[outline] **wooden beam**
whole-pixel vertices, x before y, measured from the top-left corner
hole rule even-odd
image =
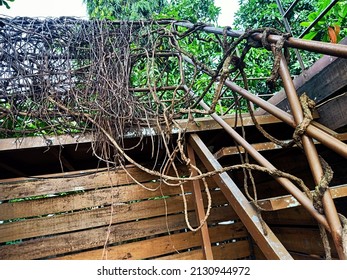
[[[9,163],[4,163],[0,162],[0,168],[5,170],[6,171],[10,172],[16,175],[17,176],[23,177],[21,176],[26,176],[26,174],[21,171],[17,169],[12,166],[9,165]],[[2,172],[4,172],[3,170]]]
[[[347,115],[346,111],[347,105],[347,94],[345,93],[343,94],[330,100],[317,108],[320,117],[318,121],[329,128],[334,130],[344,126],[347,124]]]
[[[264,225],[267,231],[267,235],[264,234],[263,226],[259,218],[256,210],[249,202],[227,173],[225,172],[220,174],[216,174],[214,178],[217,184],[221,189],[229,202],[244,224],[265,255],[269,259],[293,259],[288,252],[271,230],[266,224]],[[199,135],[193,134],[189,137],[189,142],[200,159],[209,171],[220,170],[222,167],[198,136]]]
[[[73,136],[67,135],[56,136],[34,137],[16,138],[0,139],[0,151],[14,150],[34,148],[45,148],[54,146],[87,143],[91,143],[93,139],[91,134],[85,134],[83,135],[77,134]],[[196,118],[193,122],[186,119],[182,120],[175,120],[182,128],[186,128],[188,132],[193,132],[214,130],[221,129],[220,125],[214,121],[211,117],[205,117],[201,118]],[[274,116],[268,115],[263,116],[258,116],[257,119],[260,125],[282,122]],[[229,115],[221,117],[231,126],[241,126],[241,122],[240,118],[235,119],[234,116]],[[253,124],[251,117],[247,114],[243,114],[243,126],[252,126]],[[176,128],[172,130],[173,135],[178,132]],[[151,132],[147,131],[145,135],[151,135]]]
[[[347,85],[347,61],[346,59],[325,55],[311,66],[308,70],[306,70],[300,75],[296,77],[293,81],[298,94],[300,95],[305,92],[310,98],[314,100],[317,104],[342,89]],[[281,90],[267,101],[286,111],[290,111],[290,107],[287,100],[285,91]],[[258,109],[255,115],[263,115],[268,113],[262,109]],[[340,44],[347,44],[347,37],[340,42]]]
[[[74,167],[68,159],[64,156],[62,148],[64,147],[60,146],[58,147],[53,147],[48,150],[53,154],[53,156],[57,159],[58,159],[63,168],[64,167],[69,171],[75,171],[75,169]],[[58,148],[59,150],[59,151],[57,150]]]
[[[203,199],[201,191],[201,187],[199,181],[195,180],[192,185],[192,192],[195,198],[195,209],[197,214],[198,224],[200,224],[204,219],[206,214],[204,208]],[[213,260],[213,255],[209,233],[207,224],[207,220],[201,228],[201,231],[202,245],[204,256],[206,260]],[[187,146],[188,156],[190,160],[190,162],[193,166],[197,166],[195,158],[194,151],[190,145],[189,143]],[[191,172],[192,176],[196,176],[198,175],[197,171],[193,168],[192,167]]]
[[[291,195],[284,195],[286,196],[282,196],[270,198],[266,199],[258,200],[259,205],[264,209],[267,211],[272,211],[290,208],[300,206],[301,204]],[[329,188],[333,199],[337,198],[346,197],[347,195],[347,184],[343,184],[345,185],[341,185]],[[313,193],[313,191],[310,192]]]
[[[223,157],[232,155],[239,154],[239,152],[244,153],[244,148],[239,146],[239,150],[236,146],[232,146],[228,147],[223,147],[213,155],[218,159],[219,159]],[[272,150],[283,149],[283,147],[272,142],[266,142],[262,143],[250,144],[258,151],[263,151]],[[343,133],[337,134],[339,133],[333,133],[334,137],[342,141],[346,141],[347,139],[347,133]],[[321,143],[315,140],[313,140],[316,145],[321,144]],[[283,142],[289,143],[290,140],[286,140]],[[315,125],[319,126],[319,124],[315,122],[314,126]]]

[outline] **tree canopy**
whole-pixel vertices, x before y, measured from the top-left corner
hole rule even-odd
[[[91,18],[118,20],[138,20],[147,19],[170,18],[188,20],[194,23],[197,22],[207,22],[216,23],[220,12],[220,8],[216,7],[213,0],[150,0],[152,1],[144,0],[84,0],[87,5],[87,9]]]

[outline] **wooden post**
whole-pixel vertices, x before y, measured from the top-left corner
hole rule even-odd
[[[267,258],[274,260],[285,259],[292,260],[291,256],[269,227],[265,224],[267,235],[264,234],[262,226],[256,210],[249,202],[227,173],[223,173],[214,175],[215,182],[221,189],[228,201],[235,211],[259,247]],[[222,168],[222,167],[205,145],[201,140],[198,135],[194,134],[189,139],[189,143],[202,161],[203,163],[209,171],[218,170]]]
[[[192,186],[192,192],[195,198],[195,210],[197,214],[198,225],[203,220],[205,216],[205,212],[204,208],[203,201],[200,184],[198,180],[194,180]],[[208,229],[207,220],[204,225],[201,227],[202,249],[203,247],[204,257],[208,260],[213,260],[213,255],[212,251],[210,238]],[[189,143],[187,146],[188,156],[190,160],[191,164],[196,166],[194,151]],[[198,175],[196,170],[195,169],[191,169],[192,176],[194,176]]]

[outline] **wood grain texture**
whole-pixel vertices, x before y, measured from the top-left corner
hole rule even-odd
[[[186,228],[186,225],[183,214],[173,214],[175,215],[164,216],[113,225],[79,231],[77,232],[67,233],[24,241],[22,243],[3,246],[0,246],[0,259],[33,259],[46,258],[52,256],[100,247],[105,244],[107,233],[109,232],[108,244],[118,243],[167,233],[181,230]],[[230,206],[211,208],[211,214],[207,222],[212,225],[222,221],[227,221],[236,219],[237,217]],[[194,227],[197,225],[194,212],[189,212],[188,217]]]
[[[87,210],[71,213],[56,215],[48,217],[36,218],[15,222],[0,224],[0,242],[16,240],[61,233],[96,227],[112,224],[142,219],[169,214],[178,213],[183,211],[183,200],[181,196],[175,196],[164,199],[142,201],[135,203],[116,204],[112,206],[105,207],[92,210]],[[225,201],[224,195],[220,192],[214,196],[214,201],[215,205],[219,205]],[[194,203],[192,195],[187,195],[188,210],[194,210]]]
[[[125,260],[134,259],[144,259],[151,258],[169,253],[196,247],[200,247],[201,243],[199,233],[190,231],[183,233],[173,234],[169,236],[165,236],[117,246],[108,247],[106,250],[105,259],[111,259]],[[222,226],[218,226],[210,228],[211,240],[212,242],[216,242],[245,236],[246,232],[243,225],[240,222],[235,224]],[[65,256],[57,259],[73,260],[92,259],[99,259],[103,252],[104,249],[99,249],[91,251],[85,252],[77,254]]]
[[[237,242],[227,243],[217,246],[212,246],[212,250],[215,260],[231,260],[245,258],[250,257],[249,241],[245,240],[242,240]],[[177,253],[169,255],[163,257],[155,258],[155,260],[203,260],[203,253],[201,249],[197,249],[195,250],[189,251],[181,253]]]
[[[169,196],[181,194],[181,189],[178,187],[172,187],[155,182],[142,183],[145,187],[158,190],[154,191],[149,191],[138,185],[134,184],[123,186],[118,186],[82,192],[77,194],[73,193],[69,195],[50,197],[39,199],[29,200],[17,202],[9,202],[0,204],[0,220],[7,220],[17,218],[33,217],[43,215],[66,212],[74,210],[79,210],[87,208],[93,208],[107,205],[139,200],[148,199],[164,196]],[[187,191],[190,190],[191,182],[188,182],[184,185]],[[208,179],[209,186],[213,187],[213,179]],[[161,187],[157,189],[160,185]]]

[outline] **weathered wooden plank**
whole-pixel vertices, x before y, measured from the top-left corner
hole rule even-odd
[[[249,240],[240,240],[240,241],[229,243],[223,244],[216,246],[212,246],[212,250],[215,260],[231,260],[243,258],[246,258],[250,256],[249,244]],[[190,251],[168,255],[163,257],[155,258],[155,260],[204,260],[202,249],[197,249]]]
[[[214,178],[217,184],[221,189],[232,206],[252,236],[265,254],[268,259],[292,259],[288,252],[266,224],[262,223],[258,217],[256,209],[249,203],[247,199],[226,172],[220,174],[216,174]],[[200,159],[209,171],[221,170],[223,168],[197,135],[194,134],[190,137],[189,142],[195,151]],[[268,233],[265,236],[264,232],[264,227]]]
[[[0,151],[13,150],[37,148],[43,148],[62,145],[71,145],[83,143],[90,143],[94,140],[90,134],[86,134],[82,135],[77,134],[73,136],[67,135],[56,136],[36,137],[14,138],[0,139]],[[202,118],[196,118],[194,122],[192,122],[186,119],[184,120],[177,120],[177,123],[182,127],[186,128],[188,132],[193,132],[211,130],[216,130],[222,128],[210,117],[206,117]],[[281,122],[278,119],[272,116],[260,116],[256,118],[260,124],[265,124]],[[223,118],[229,125],[234,126],[241,126],[240,118],[235,119],[234,115],[229,115],[227,116],[223,116]],[[254,125],[249,115],[245,114],[243,116],[243,125],[247,126]],[[173,134],[177,133],[177,129],[173,129]]]
[[[76,194],[72,194],[64,196],[49,197],[40,199],[29,200],[17,202],[9,202],[0,204],[0,220],[7,220],[17,218],[33,217],[38,216],[88,208],[92,208],[101,206],[151,198],[160,197],[163,195],[167,196],[176,195],[181,193],[181,188],[169,186],[162,184],[162,188],[155,191],[149,191],[136,184],[132,184],[130,185],[99,189]],[[161,184],[157,182],[150,182],[148,183],[143,183],[144,186],[151,189],[156,189]],[[187,182],[184,186],[188,192],[192,182]],[[208,182],[211,188],[214,183],[212,179],[208,179]]]
[[[169,214],[183,212],[183,200],[181,196],[176,196],[165,199],[143,201],[136,203],[114,205],[111,207],[106,207],[72,213],[56,215],[49,217],[31,219],[15,222],[0,224],[0,242],[5,242],[9,241],[42,236],[61,233],[107,225],[110,223],[117,223],[147,218]],[[194,209],[194,203],[192,195],[186,195],[188,210]],[[218,204],[226,199],[221,193],[214,196],[214,203]]]
[[[262,215],[265,221],[270,225],[276,226],[285,225],[291,225],[300,227],[301,226],[317,226],[317,223],[313,217],[301,206],[300,207],[290,208],[279,211],[265,211]]]
[[[104,245],[108,234],[108,244],[112,244],[125,241],[138,239],[146,237],[175,231],[187,228],[183,214],[173,214],[175,215],[164,216],[137,221],[130,222],[90,229],[82,231],[62,234],[49,237],[28,240],[18,244],[13,244],[4,246],[0,246],[0,259],[33,259],[46,258],[52,256],[100,247]],[[227,221],[237,219],[236,215],[230,206],[222,207],[212,208],[208,221],[209,224],[214,224],[223,221]],[[189,212],[188,217],[193,227],[197,225],[194,212]]]
[[[195,211],[197,215],[197,219],[200,224],[204,219],[206,214],[202,196],[200,182],[196,180],[192,182],[192,187],[191,187],[195,200],[194,198],[195,206]],[[202,246],[204,254],[205,259],[209,260],[213,260],[213,256],[210,239],[208,227],[207,223],[205,223],[201,228],[200,232],[202,241]],[[194,151],[190,145],[188,144],[187,148],[188,156],[190,160],[190,163],[194,166],[196,166],[196,162],[195,158]],[[191,172],[192,176],[197,176],[198,174],[197,170],[193,168],[191,168]]]
[[[244,148],[242,147],[231,146],[229,147],[223,147],[213,155],[218,159],[219,159],[223,157],[232,155],[236,155],[240,153],[244,153]],[[262,143],[258,143],[252,144],[250,145],[258,151],[263,151],[276,150],[283,149],[283,147],[272,142],[264,142]],[[343,141],[347,140],[347,133],[341,133],[339,134],[337,133],[332,134],[338,139],[342,141]],[[313,139],[314,143],[317,145],[321,144],[321,143]],[[289,143],[290,141],[291,140],[287,140],[283,142]],[[327,129],[325,128],[321,127],[323,128],[321,129]],[[346,106],[347,108],[347,103]]]
[[[327,98],[331,95],[337,92],[346,86],[347,76],[347,60],[342,58],[333,57],[326,54],[311,67],[293,80],[295,88],[296,88],[299,95],[300,95],[306,92],[310,98],[314,100],[317,103]],[[290,111],[289,105],[284,90],[282,90],[267,101],[286,111]],[[267,113],[262,109],[258,109],[255,115],[262,115]],[[343,44],[347,44],[347,40],[346,38],[339,43]]]
[[[177,251],[201,246],[200,238],[198,232],[186,232],[146,240],[115,246],[111,246],[106,249],[105,255],[107,259],[144,259],[151,258]],[[211,242],[216,242],[241,237],[245,235],[244,228],[240,222],[235,224],[212,227],[210,230],[211,238]],[[93,259],[100,259],[100,257],[103,253],[104,249],[99,249],[80,253],[57,258],[60,259],[70,260]]]
[[[105,187],[113,185],[133,184],[134,182],[123,170],[113,171],[105,171],[99,172],[97,170],[86,172],[80,172],[77,175],[76,172],[61,174],[63,175],[55,174],[56,177],[52,177],[48,179],[40,179],[22,180],[18,182],[0,184],[0,200],[5,200],[17,198],[21,198],[66,192],[86,190]],[[147,182],[158,178],[138,169],[138,167],[130,166],[126,169],[134,178],[140,182]]]
[[[299,253],[310,255],[311,254],[319,256],[323,256],[325,255],[323,246],[318,228],[307,228],[299,227],[301,228],[295,227],[274,227],[273,230],[281,241],[282,241],[284,245],[289,251],[293,251]],[[338,257],[336,251],[335,246],[331,246],[331,252],[333,257],[336,258]]]
[[[334,130],[344,126],[347,124],[347,116],[346,112],[347,104],[347,95],[345,92],[344,94],[336,98],[335,98],[328,102],[323,104],[323,105],[318,107],[317,110],[320,116],[318,120],[320,123]]]
[[[300,203],[291,195],[286,195],[284,196],[274,197],[266,199],[259,200],[258,202],[259,204],[264,210],[271,211],[279,210],[294,207],[300,206]],[[347,184],[343,185],[342,185],[331,187],[330,188],[331,195],[333,199],[347,196]]]

